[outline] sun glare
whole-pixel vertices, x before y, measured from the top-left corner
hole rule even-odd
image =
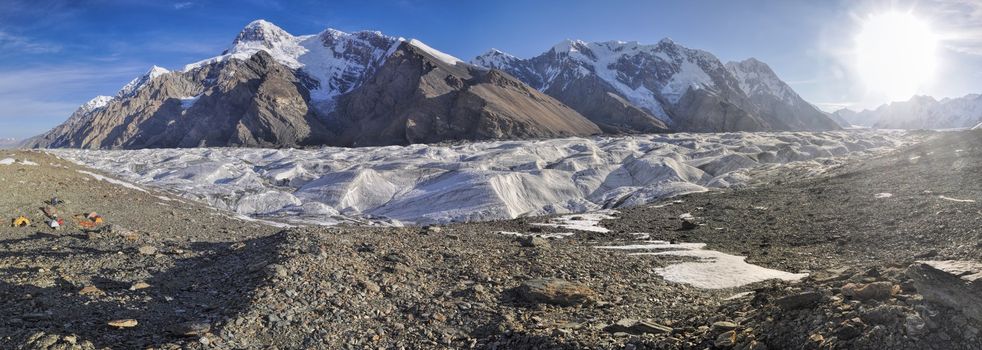
[[[927,23],[909,13],[899,12],[890,12],[869,16],[863,24],[861,30],[856,39],[857,69],[869,92],[896,100],[908,99],[933,78],[937,62],[936,54],[937,38]]]

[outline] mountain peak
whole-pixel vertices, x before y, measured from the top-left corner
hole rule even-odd
[[[87,102],[80,106],[79,109],[84,112],[88,112],[105,106],[115,97],[109,96],[101,95],[95,97]]]
[[[122,97],[130,96],[154,79],[165,74],[170,73],[170,71],[164,68],[154,65],[147,71],[147,72],[131,81],[118,91],[117,96]]]
[[[242,29],[233,42],[233,45],[245,42],[260,42],[269,48],[277,43],[287,41],[294,38],[292,35],[281,28],[272,23],[262,19],[258,19],[249,23]]]
[[[556,52],[566,52],[577,51],[582,48],[586,46],[586,42],[579,40],[566,39],[551,47]]]

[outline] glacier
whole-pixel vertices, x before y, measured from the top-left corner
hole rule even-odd
[[[275,149],[222,148],[117,150],[52,149],[47,152],[106,173],[135,184],[167,192],[247,216],[296,224],[331,225],[341,223],[398,225],[480,221],[544,215],[578,213],[645,204],[682,194],[745,186],[764,173],[816,175],[824,172],[845,156],[890,150],[911,140],[903,131],[854,130],[823,132],[783,132],[700,134],[688,133],[600,137],[353,148]]]

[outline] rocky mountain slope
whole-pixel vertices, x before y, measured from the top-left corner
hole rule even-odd
[[[665,39],[654,45],[615,41],[591,43],[567,40],[556,45],[543,54],[527,59],[522,59],[494,49],[472,60],[476,65],[505,70],[528,84],[565,103],[610,132],[647,132],[661,130],[715,132],[726,131],[797,130],[835,130],[839,126],[799,96],[763,63],[753,59],[724,65],[711,53],[682,46],[669,39]]]
[[[221,55],[196,62],[172,72],[157,66],[128,84],[113,96],[100,96],[80,107],[65,123],[23,144],[30,147],[124,148],[215,146],[261,146],[278,147],[320,145],[354,146],[490,139],[543,138],[563,136],[584,136],[602,133],[643,133],[677,131],[831,130],[838,127],[789,88],[764,64],[754,60],[725,65],[708,52],[686,48],[666,39],[655,45],[618,42],[592,43],[564,41],[540,56],[523,60],[495,50],[466,63],[415,40],[407,40],[369,31],[350,33],[329,29],[315,35],[295,36],[266,21],[258,20],[247,25]]]
[[[726,64],[727,70],[735,76],[741,88],[747,95],[760,114],[773,128],[781,130],[833,130],[840,127],[839,123],[813,105],[804,100],[788,85],[779,78],[767,64],[753,58],[738,62],[730,62]]]
[[[939,100],[929,96],[914,96],[910,100],[889,103],[872,110],[865,110],[858,112],[847,109],[843,109],[834,113],[853,124],[862,126],[892,129],[932,129],[971,128],[982,123],[982,95],[976,94],[971,94],[957,98],[946,98]]]
[[[600,134],[600,128],[568,107],[500,71],[483,69],[444,55],[413,39],[398,45],[377,72],[348,94],[341,96],[330,118],[342,132],[335,144],[350,146],[365,146],[395,144],[430,143],[451,140],[472,140],[526,138],[545,138]]]
[[[374,32],[345,33],[329,29],[317,35],[294,36],[261,19],[247,25],[224,54],[186,66],[182,71],[169,72],[156,67],[129,84],[113,97],[99,97],[81,107],[67,122],[25,143],[27,147],[138,148],[225,146],[280,147],[315,145],[380,145],[461,140],[572,136],[586,136],[601,133],[597,127],[576,112],[506,75],[466,64],[414,40],[408,41]]]

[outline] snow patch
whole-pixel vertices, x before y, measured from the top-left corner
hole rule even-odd
[[[889,193],[878,193],[874,195],[874,198],[881,199],[885,198],[889,198],[893,196],[893,194]]]
[[[957,202],[970,203],[974,203],[977,201],[970,199],[961,199],[953,198],[942,195],[940,195],[939,198],[945,200]]]
[[[0,165],[11,165],[15,164],[31,166],[39,166],[39,164],[35,162],[27,160],[23,160],[17,161],[16,159],[12,158],[5,158],[1,160],[0,161]]]
[[[148,193],[148,191],[128,182],[123,181],[107,177],[94,173],[87,171],[81,170],[77,170],[77,172],[83,174],[88,175],[97,180],[106,182],[124,187],[146,193]]]
[[[704,249],[705,243],[682,243],[674,244],[663,241],[650,241],[646,244],[641,244],[618,246],[600,246],[601,249],[609,249],[642,251],[630,254],[637,256],[649,256],[695,258],[697,261],[685,261],[654,269],[655,273],[661,276],[667,281],[685,284],[704,289],[718,289],[735,288],[758,282],[774,279],[789,281],[797,281],[807,276],[807,273],[791,273],[767,268],[747,263],[745,257],[732,255],[716,251]]]
[[[599,225],[602,220],[616,219],[613,215],[618,212],[614,210],[604,210],[596,212],[571,215],[566,215],[551,219],[549,223],[533,223],[533,225],[540,226],[555,227],[573,230],[603,233],[609,232],[609,230]]]
[[[455,65],[458,63],[463,63],[463,61],[455,57],[437,50],[416,39],[409,40],[409,44],[414,46],[422,50],[428,54],[451,66]]]

